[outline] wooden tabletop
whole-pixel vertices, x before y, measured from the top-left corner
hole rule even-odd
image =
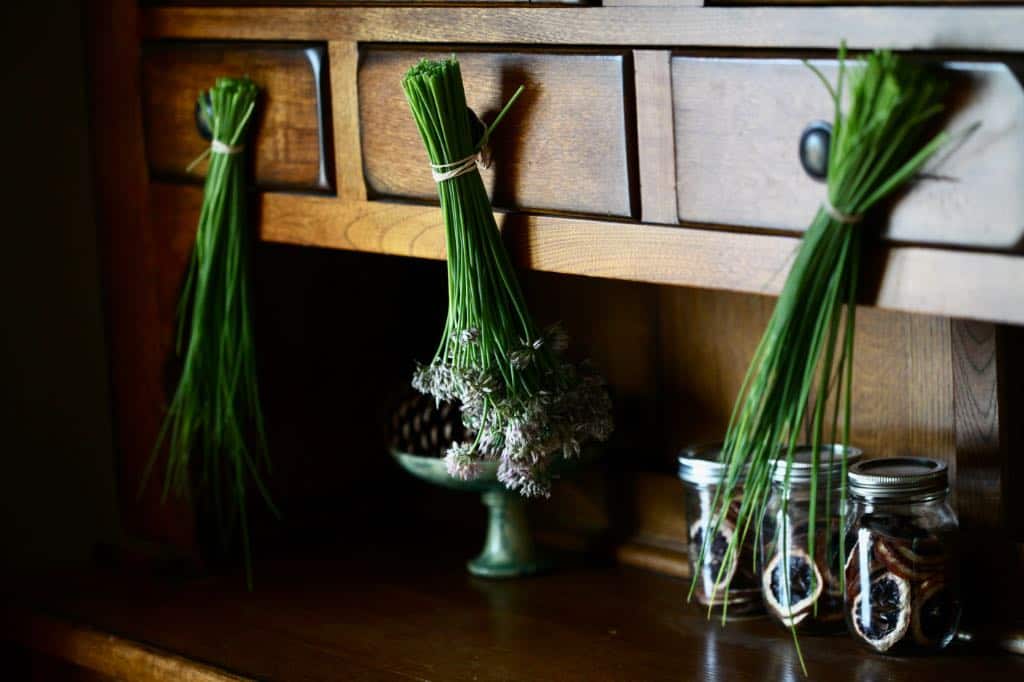
[[[69,657],[84,665],[139,679],[233,679],[237,676],[273,680],[731,680],[802,680],[789,634],[765,619],[731,622],[725,629],[685,603],[686,582],[623,568],[567,566],[548,576],[503,582],[470,578],[455,555],[419,559],[367,551],[344,559],[279,561],[258,565],[256,591],[247,594],[240,580],[225,578],[174,580],[100,574],[49,583],[45,594],[21,595],[0,628],[7,637],[49,655]],[[846,636],[804,637],[802,642],[811,680],[1024,680],[1024,658],[954,646],[954,651],[935,657],[893,658],[867,653]],[[104,666],[99,650],[107,657],[143,661],[134,668]]]

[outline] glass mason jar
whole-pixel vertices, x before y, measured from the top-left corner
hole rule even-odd
[[[874,651],[896,653],[942,649],[954,639],[960,618],[957,549],[958,520],[948,503],[948,481],[946,464],[928,458],[896,457],[861,462],[849,470],[850,503],[846,526],[848,559],[845,564],[846,595],[845,600],[848,628],[855,637]]]
[[[796,449],[787,475],[787,462],[784,454],[775,462],[772,472],[772,483],[761,527],[761,584],[764,601],[770,613],[784,626],[812,633],[838,632],[844,629],[844,603],[840,575],[843,566],[841,548],[842,516],[840,508],[843,458],[849,464],[861,457],[860,449],[838,445],[824,445],[820,449],[814,528],[810,528],[811,477],[814,466],[812,447],[804,446]]]
[[[754,550],[755,533],[750,531],[737,556],[733,557],[722,571],[726,548],[736,529],[736,517],[742,498],[742,489],[738,490],[730,504],[726,516],[715,529],[713,504],[725,467],[719,460],[721,444],[696,446],[687,449],[679,456],[679,476],[686,490],[686,518],[688,526],[688,550],[691,573],[697,576],[694,594],[700,604],[720,614],[725,607],[729,616],[745,616],[763,613],[758,571],[754,564],[756,554]],[[715,530],[715,536],[707,548],[709,552],[698,575],[696,565],[709,528]]]

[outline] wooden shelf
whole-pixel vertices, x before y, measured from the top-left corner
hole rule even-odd
[[[1024,9],[1017,7],[816,7],[748,7],[736,8],[669,6],[652,7],[375,7],[261,8],[150,8],[142,12],[142,36],[147,39],[170,38],[280,40],[336,40],[396,42],[616,45],[678,45],[821,48],[833,50],[844,38],[852,49],[886,47],[891,49],[966,50],[988,52],[1024,50],[1024,33],[1018,29],[1024,20]]]
[[[1024,51],[1024,7],[767,7],[720,8],[675,6],[538,7],[318,7],[260,8],[154,7],[140,10],[140,34],[145,42],[171,39],[326,41],[331,119],[322,123],[330,134],[337,197],[267,192],[260,197],[261,238],[274,242],[433,259],[444,258],[443,228],[437,207],[370,198],[366,192],[424,198],[433,191],[424,176],[380,165],[418,146],[414,132],[402,145],[389,137],[396,124],[382,121],[396,106],[392,99],[359,96],[399,77],[393,65],[374,78],[375,45],[409,45],[418,54],[426,43],[468,48],[468,44],[551,46],[645,46],[625,58],[626,70],[636,69],[632,84],[620,82],[620,65],[600,70],[603,85],[591,88],[631,107],[630,87],[636,87],[637,168],[631,172],[628,148],[615,163],[579,160],[574,153],[555,175],[564,178],[576,163],[611,174],[584,183],[602,199],[563,203],[573,188],[545,181],[532,199],[528,187],[509,182],[507,189],[534,211],[495,214],[519,267],[568,274],[777,296],[800,241],[797,234],[773,232],[773,225],[745,226],[750,213],[732,217],[721,210],[722,196],[708,209],[694,213],[677,204],[679,187],[693,184],[675,176],[680,163],[672,155],[673,88],[670,52],[647,49],[659,46],[692,46],[698,54],[727,54],[719,47],[754,55],[750,48],[772,47],[790,52],[835,48],[843,38],[853,48],[887,47],[892,49],[992,53]],[[992,244],[959,234],[963,216],[952,209],[940,217],[958,230],[937,241],[971,245],[965,250],[892,241],[872,248],[865,264],[861,302],[884,309],[1024,325],[1024,253],[977,250]],[[158,183],[151,185],[151,212],[178,221],[168,234],[185,234],[198,212],[199,190]],[[734,170],[682,164],[691,173],[701,173],[725,187],[746,177]],[[616,119],[595,129],[568,126],[586,138],[608,138],[612,131],[631,129]],[[500,93],[500,69],[491,65],[476,90]],[[546,210],[620,216],[611,220],[536,214]],[[549,102],[530,120],[541,130],[542,114],[557,122],[562,114]],[[914,239],[929,226],[911,219],[896,235]],[[1007,76],[1012,85],[996,103],[1002,108],[1016,102],[1018,83]],[[737,225],[732,229],[677,222],[682,217]],[[762,148],[773,151],[767,131],[755,131]],[[622,189],[635,180],[627,196],[610,197],[608,187]],[[751,140],[730,133],[727,141],[743,147]],[[721,118],[714,107],[705,105],[705,117]],[[779,108],[775,118],[793,119],[792,114]],[[756,158],[752,166],[764,173],[765,160]],[[466,59],[488,60],[484,50]],[[367,116],[385,131],[367,128]],[[942,210],[941,202],[927,202],[933,212]],[[773,131],[774,118],[763,124]]]
[[[220,578],[180,581],[109,574],[49,581],[36,598],[24,597],[5,613],[3,635],[21,646],[111,675],[137,680],[176,679],[213,680],[252,678],[272,680],[407,679],[456,680],[560,680],[801,679],[790,635],[766,618],[732,622],[723,630],[699,609],[685,606],[686,582],[630,569],[567,567],[549,576],[506,582],[475,579],[464,573],[461,553],[360,553],[334,560],[294,560],[257,565],[257,590],[248,594],[239,580]],[[960,648],[941,656],[897,659],[866,653],[848,636],[807,637],[802,641],[810,679],[1020,679],[1024,674],[1024,658]]]
[[[495,214],[518,266],[549,272],[770,295],[778,295],[799,243],[799,237],[563,217],[500,213]],[[866,264],[862,303],[887,309],[1024,325],[1024,288],[1013,284],[1024,282],[1024,256],[923,247],[883,245],[873,251],[872,261]],[[441,260],[445,255],[442,217],[438,207],[382,201],[346,201],[331,197],[266,192],[260,200],[262,239],[274,242]],[[200,188],[155,182],[151,187],[152,214],[186,233],[193,229],[201,201]]]

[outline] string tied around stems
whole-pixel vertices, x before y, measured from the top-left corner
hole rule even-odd
[[[431,174],[434,181],[438,183],[455,178],[480,168],[487,169],[491,164],[489,141],[493,132],[520,96],[525,91],[525,86],[520,85],[503,107],[495,119],[485,130],[473,153],[461,159],[446,163],[430,163]]]
[[[831,218],[837,222],[848,225],[856,224],[862,221],[864,216],[862,213],[854,214],[849,214],[839,210],[833,205],[827,196],[823,199],[822,207],[829,216]]]
[[[490,167],[491,161],[488,148],[485,147],[455,162],[436,164],[430,163],[432,178],[436,183],[455,178],[479,168],[485,169]]]
[[[244,144],[229,144],[217,139],[213,139],[210,146],[207,148],[186,167],[186,172],[191,172],[194,167],[212,153],[222,154],[230,156],[240,154],[245,148]]]

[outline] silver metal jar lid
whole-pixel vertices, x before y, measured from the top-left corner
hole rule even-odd
[[[685,482],[697,485],[716,485],[720,483],[723,473],[726,469],[726,465],[720,460],[723,444],[719,443],[690,446],[685,449],[678,458],[678,476]]]
[[[893,457],[869,460],[855,464],[849,471],[849,488],[851,496],[870,501],[924,501],[942,497],[948,492],[948,477],[946,464],[940,461],[921,457]]]
[[[833,480],[836,486],[840,485],[844,455],[848,466],[862,456],[862,450],[852,446],[844,447],[840,444],[825,444],[820,446],[818,468],[818,482]],[[789,487],[802,487],[810,485],[813,468],[813,448],[809,446],[798,446],[794,451],[789,474]],[[772,476],[774,482],[784,484],[786,480],[787,461],[784,450],[774,465]]]

